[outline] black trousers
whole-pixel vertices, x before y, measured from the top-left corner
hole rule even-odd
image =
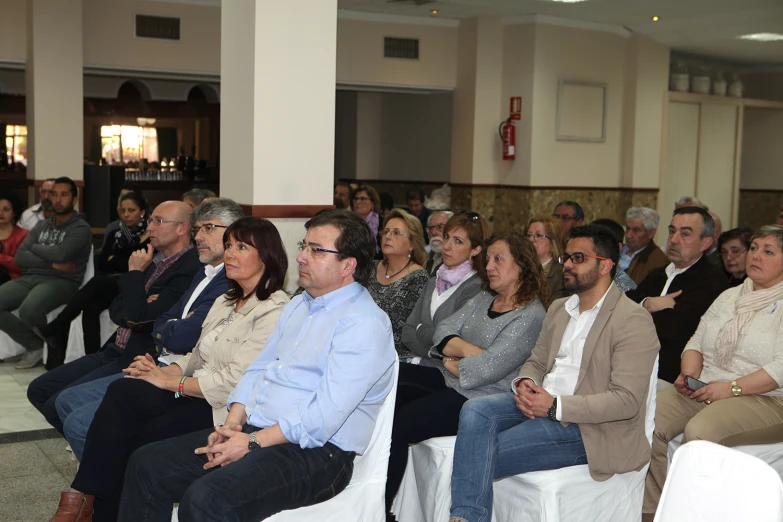
[[[261,448],[248,453],[238,460],[225,466],[206,471],[202,468],[208,459],[203,455],[196,455],[193,449],[204,446],[212,429],[202,431],[145,446],[134,453],[128,465],[118,521],[124,522],[170,522],[174,502],[179,501],[179,520],[190,522],[257,522],[281,511],[316,504],[330,499],[342,491],[349,484],[353,471],[354,453],[344,451],[329,442],[324,447],[303,449],[296,444],[284,444]],[[243,431],[247,433],[259,429],[245,424]]]
[[[133,452],[146,444],[213,427],[213,409],[205,399],[175,398],[173,392],[161,389],[145,381],[125,378],[117,380],[110,384],[89,428],[84,451],[78,472],[72,484],[73,488],[83,493],[95,495],[93,521],[117,521],[124,475],[128,459]]]
[[[400,362],[400,366],[386,486],[386,506],[388,512],[402,481],[407,463],[409,445],[435,437],[456,435],[458,427],[461,408],[468,399],[446,385],[440,369]]]
[[[55,406],[56,399],[64,389],[112,375],[122,371],[126,366],[121,365],[120,360],[123,355],[122,350],[109,343],[105,349],[93,354],[83,356],[76,360],[51,370],[41,375],[29,384],[27,391],[27,396],[30,403],[40,411],[47,421],[62,434],[63,427]]]
[[[100,337],[100,314],[109,307],[113,299],[119,295],[119,288],[116,276],[108,275],[101,275],[93,278],[84,285],[66,306],[56,319],[41,329],[42,334],[47,337],[67,338],[70,324],[81,312],[84,336],[85,354],[96,353],[102,345]]]

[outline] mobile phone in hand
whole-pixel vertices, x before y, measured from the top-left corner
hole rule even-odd
[[[685,376],[685,387],[692,391],[695,391],[707,385],[707,383],[694,378],[690,376]]]

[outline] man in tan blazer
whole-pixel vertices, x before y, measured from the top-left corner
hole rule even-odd
[[[559,468],[586,463],[594,480],[603,481],[615,474],[641,469],[650,460],[650,445],[645,435],[646,398],[653,368],[660,347],[650,314],[623,295],[612,282],[619,253],[618,243],[608,230],[595,224],[573,228],[564,256],[564,284],[574,295],[554,302],[550,308],[536,346],[512,385],[513,392],[472,399],[462,407],[453,463],[451,522],[470,522],[490,519],[492,511],[492,481],[521,473]]]

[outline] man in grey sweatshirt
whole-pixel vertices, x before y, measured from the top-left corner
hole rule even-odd
[[[36,224],[17,251],[14,262],[22,269],[22,276],[0,286],[0,329],[25,348],[24,358],[16,365],[17,369],[32,368],[41,362],[43,357],[43,341],[33,330],[47,323],[47,314],[56,308],[69,302],[82,284],[91,249],[91,229],[81,216],[73,210],[78,198],[77,185],[68,177],[56,178],[51,198],[55,212],[53,216]],[[18,309],[18,317],[11,312]]]

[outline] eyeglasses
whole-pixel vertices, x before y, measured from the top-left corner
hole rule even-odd
[[[576,252],[571,254],[565,253],[558,257],[558,263],[562,265],[570,259],[573,264],[580,264],[584,262],[586,258],[590,258],[602,260],[610,260],[609,258],[587,254],[579,252]]]
[[[152,225],[159,226],[166,223],[172,223],[181,224],[182,222],[183,221],[165,220],[158,217],[152,217],[147,220],[148,225]]]
[[[567,214],[561,214],[553,213],[552,216],[558,218],[562,221],[570,221],[575,219],[576,218]]]
[[[384,228],[380,233],[380,237],[384,237],[390,234],[394,237],[401,237],[405,238],[410,237],[410,236],[401,230],[397,229],[392,229]]]
[[[426,227],[429,232],[436,231],[442,232],[444,229],[445,224],[440,224],[436,225],[429,225]]]
[[[298,241],[298,247],[301,252],[307,250],[311,257],[315,257],[321,254],[328,253],[336,254],[341,256],[341,252],[334,250],[327,249],[310,245],[303,241]]]
[[[539,241],[545,239],[552,239],[548,236],[543,234],[537,233],[529,233],[525,236],[531,241],[535,240]]]
[[[731,249],[727,251],[721,250],[720,252],[720,256],[724,258],[733,257],[737,257],[746,252],[747,252],[747,249]]]
[[[367,197],[355,197],[354,196],[353,201],[358,202],[367,202],[371,201],[371,199]]]
[[[479,214],[475,212],[463,210],[458,210],[455,214],[459,215],[463,215],[467,216],[467,218],[473,221],[478,221],[480,218],[480,214]]]
[[[201,226],[197,226],[192,228],[192,236],[196,236],[200,230],[204,229],[204,232],[209,234],[213,232],[217,228],[228,228],[227,226],[209,223],[206,223]]]

